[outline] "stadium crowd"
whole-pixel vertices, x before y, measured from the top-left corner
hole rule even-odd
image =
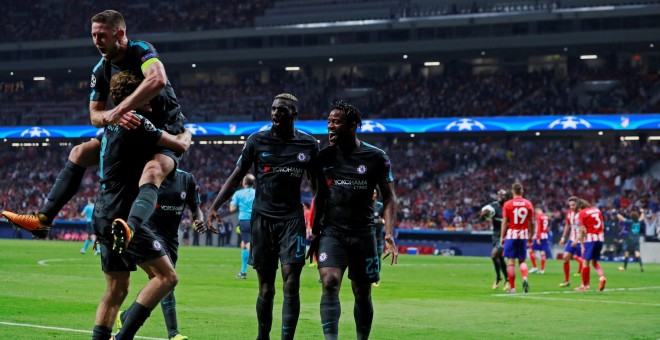
[[[577,67],[564,77],[549,71],[528,73],[501,70],[489,73],[471,74],[467,71],[457,71],[447,66],[447,72],[426,76],[409,74],[375,75],[347,74],[329,77],[323,81],[297,73],[289,73],[276,77],[265,83],[260,82],[260,72],[249,72],[236,76],[233,82],[225,84],[204,83],[176,88],[181,105],[190,122],[239,121],[264,120],[268,113],[264,103],[274,94],[281,92],[296,93],[304,105],[300,119],[324,119],[328,105],[335,99],[349,97],[368,119],[538,115],[659,112],[660,102],[652,104],[650,92],[660,81],[657,74],[646,74],[633,70],[606,72]],[[0,101],[7,104],[0,105],[0,125],[87,125],[89,121],[87,97],[89,89],[86,81],[68,80],[26,84],[22,82],[0,84]],[[594,81],[608,81],[610,85],[597,91],[588,91],[588,85]],[[176,85],[182,82],[172,81]]]
[[[538,1],[522,0],[491,2],[407,0],[403,1],[379,0],[356,0],[293,2],[270,0],[207,2],[196,0],[161,1],[149,0],[117,0],[112,3],[112,7],[131,19],[131,31],[138,34],[151,33],[204,31],[255,27],[255,18],[259,16],[268,16],[267,8],[292,9],[294,14],[299,7],[304,6],[310,10],[320,10],[333,12],[336,21],[341,21],[343,12],[352,4],[369,2],[384,8],[389,8],[389,19],[396,20],[401,18],[438,16],[471,15],[482,13],[508,13],[553,11],[561,7],[611,5],[624,5],[626,4],[601,1],[583,2],[577,5],[569,3],[562,6],[559,0]],[[12,13],[0,18],[0,29],[6,33],[0,39],[0,43],[32,41],[74,39],[87,37],[86,20],[72,21],[71,17],[89,18],[98,11],[98,3],[88,0],[72,2],[61,0],[0,1],[0,10],[4,13]],[[44,30],[43,27],[57,27],[57,30]],[[295,17],[289,24],[298,23],[299,18]],[[146,10],[150,12],[149,16],[143,15]],[[655,4],[657,0],[645,2]]]
[[[566,212],[566,197],[577,195],[597,204],[605,212],[615,211],[626,212],[643,206],[660,215],[660,182],[647,174],[650,167],[660,160],[660,146],[656,143],[605,141],[596,142],[556,140],[537,141],[497,138],[488,138],[466,141],[428,137],[402,140],[391,137],[373,144],[387,151],[392,160],[399,206],[398,229],[468,230],[473,231],[489,229],[489,223],[478,219],[480,207],[494,199],[497,191],[518,180],[525,184],[525,196],[535,204],[540,204],[551,218],[553,232],[557,233]],[[5,145],[0,150],[0,168],[4,169],[0,186],[0,208],[11,211],[34,212],[41,206],[68,153],[69,147],[21,147],[18,153],[16,148]],[[201,188],[203,206],[207,207],[234,168],[241,145],[193,145],[182,161],[181,168],[194,174]],[[98,188],[97,168],[86,172],[79,194],[59,214],[58,219],[77,219],[88,197],[94,197]],[[303,200],[311,200],[311,193],[308,185],[304,185]]]
[[[123,13],[126,17],[131,18],[131,32],[135,34],[173,32],[186,32],[253,27],[254,17],[262,13],[272,0],[207,2],[195,0],[171,1],[139,0],[118,0],[112,2],[111,7]],[[4,13],[11,13],[0,18],[0,30],[7,33],[0,39],[0,43],[48,40],[59,40],[89,37],[88,21],[99,9],[97,2],[89,0],[72,2],[63,0],[47,1],[33,0],[0,2],[0,9]],[[42,27],[57,27],[57,30],[46,30]],[[83,18],[77,22],[70,18]],[[145,11],[149,11],[150,15],[144,16]]]

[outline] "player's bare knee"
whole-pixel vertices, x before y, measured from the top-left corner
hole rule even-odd
[[[109,289],[109,294],[106,294],[111,303],[120,305],[125,299],[128,296],[129,290],[127,286],[119,285],[113,285],[112,287],[108,287]]]
[[[173,290],[175,288],[179,281],[179,277],[178,276],[174,271],[170,273],[162,276],[161,279],[165,288],[169,290]]]
[[[73,147],[69,154],[69,161],[79,166],[84,167],[89,167],[98,164],[99,160],[100,148],[100,144],[96,139],[91,141],[87,142],[77,145]]]
[[[159,186],[166,176],[162,168],[156,165],[150,166],[149,164],[144,170],[140,180],[140,185],[150,183]]]

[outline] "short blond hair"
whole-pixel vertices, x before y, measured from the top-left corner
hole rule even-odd
[[[286,100],[287,101],[291,102],[291,105],[293,109],[293,112],[292,112],[294,116],[297,115],[298,111],[298,99],[294,96],[292,94],[286,93],[282,93],[277,95],[276,95],[274,99]]]

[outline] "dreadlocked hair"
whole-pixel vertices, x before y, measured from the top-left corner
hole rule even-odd
[[[356,107],[341,100],[337,100],[332,104],[331,109],[332,110],[336,109],[344,112],[346,116],[348,121],[352,123],[355,123],[357,127],[361,127],[362,123],[361,117],[361,113]]]

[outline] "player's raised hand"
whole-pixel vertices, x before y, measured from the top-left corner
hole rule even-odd
[[[103,125],[107,126],[117,124],[125,113],[119,110],[119,107],[115,107],[111,109],[103,112],[102,117]]]
[[[123,129],[130,130],[135,129],[141,125],[141,121],[139,117],[135,115],[136,111],[130,111],[120,117],[118,123],[116,124],[120,125]]]
[[[315,257],[317,256],[319,245],[320,236],[318,235],[311,234],[310,239],[310,245],[309,249],[307,253],[306,259],[309,259],[310,263],[313,263]]]
[[[387,235],[385,236],[386,246],[387,249],[383,257],[383,260],[389,256],[391,255],[391,259],[390,264],[393,265],[398,263],[398,250],[395,243],[394,239],[391,235]]]

